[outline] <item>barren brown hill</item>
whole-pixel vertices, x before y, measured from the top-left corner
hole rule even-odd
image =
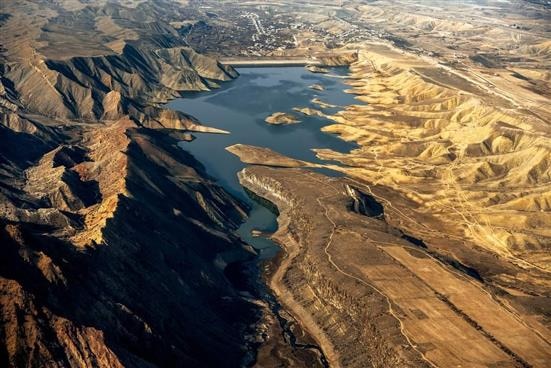
[[[420,205],[420,211],[433,214],[444,222],[449,232],[465,238],[476,244],[509,259],[521,268],[545,274],[549,273],[549,246],[551,242],[549,207],[551,171],[551,139],[548,121],[506,104],[500,96],[487,93],[475,83],[452,71],[381,46],[372,46],[360,55],[360,61],[352,65],[351,93],[355,93],[362,104],[352,106],[332,118],[338,123],[327,127],[326,131],[341,134],[343,138],[358,141],[363,147],[347,155],[338,155],[320,150],[322,157],[337,159],[356,168],[347,170],[349,175],[366,179],[370,182],[387,186],[406,195]]]
[[[216,81],[228,80],[238,75],[232,68],[223,66],[214,60],[195,53],[172,27],[163,21],[178,15],[168,11],[178,9],[173,2],[145,2],[129,8],[117,3],[82,5],[76,10],[68,10],[60,6],[51,6],[46,2],[13,1],[4,5],[10,11],[1,19],[2,33],[2,73],[3,95],[11,104],[11,109],[20,108],[27,113],[62,119],[113,120],[127,114],[147,125],[170,128],[193,124],[189,117],[179,116],[180,123],[173,121],[166,123],[156,107],[184,91],[197,90],[206,90],[217,85]],[[121,45],[114,50],[110,48],[113,42]]]
[[[40,367],[203,366],[238,365],[247,360],[249,326],[257,320],[258,308],[243,299],[224,275],[225,264],[253,256],[231,232],[245,217],[244,207],[206,177],[201,165],[177,146],[183,130],[214,131],[182,113],[161,109],[160,104],[188,90],[206,90],[238,75],[233,69],[194,52],[168,23],[171,17],[179,17],[179,4],[167,1],[154,2],[6,1],[1,5],[0,105],[0,365],[8,367]]]

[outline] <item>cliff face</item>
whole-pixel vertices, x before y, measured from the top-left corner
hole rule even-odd
[[[246,327],[255,321],[257,311],[241,298],[223,274],[226,263],[251,256],[230,233],[245,216],[240,204],[207,178],[199,163],[177,146],[182,130],[209,131],[190,116],[161,108],[159,104],[188,90],[205,90],[238,75],[234,70],[192,51],[166,21],[181,15],[173,2],[134,2],[127,6],[100,2],[90,5],[79,2],[6,2],[9,13],[1,17],[2,39],[0,74],[0,366],[66,367],[171,366],[237,366],[246,356]]]
[[[27,362],[32,366],[106,366],[155,364],[161,366],[175,366],[185,362],[196,364],[221,364],[220,357],[235,364],[242,358],[244,325],[255,314],[235,293],[223,274],[223,259],[246,258],[248,253],[234,245],[236,240],[224,235],[243,216],[240,207],[219,188],[205,180],[193,167],[199,165],[176,146],[177,140],[157,132],[136,127],[128,121],[123,120],[101,128],[83,129],[83,144],[57,147],[43,156],[38,165],[30,167],[23,172],[27,183],[16,198],[3,196],[2,203],[9,208],[1,214],[1,300],[3,360],[14,366]],[[225,222],[221,213],[234,214]],[[208,354],[216,349],[221,355]]]

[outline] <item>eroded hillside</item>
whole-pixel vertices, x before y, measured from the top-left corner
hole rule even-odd
[[[457,72],[381,46],[374,45],[361,54],[358,62],[352,65],[351,91],[362,104],[352,106],[332,118],[338,123],[325,127],[326,131],[341,134],[343,138],[359,142],[362,147],[346,155],[337,155],[321,150],[322,157],[337,158],[353,168],[346,171],[351,175],[379,185],[384,185],[405,194],[416,203],[420,212],[429,213],[440,220],[448,232],[506,258],[521,268],[548,273],[549,269],[550,222],[551,138],[548,122],[537,115],[518,109],[498,94],[487,92],[471,80]]]
[[[130,7],[115,3],[98,4],[91,6],[80,5],[75,10],[65,3],[54,5],[44,2],[14,2],[4,4],[11,13],[5,13],[0,22],[3,31],[2,46],[2,78],[4,107],[13,111],[20,109],[26,113],[39,115],[54,119],[114,120],[128,114],[148,126],[172,128],[191,127],[194,122],[183,114],[174,112],[169,117],[156,106],[180,95],[181,91],[204,90],[217,86],[217,82],[228,80],[237,76],[235,71],[193,51],[175,29],[170,26],[167,18],[176,17],[177,5],[171,2],[146,2]]]
[[[245,217],[244,207],[206,177],[202,165],[177,146],[180,140],[191,136],[183,131],[217,131],[204,126],[183,113],[163,109],[160,104],[186,91],[207,90],[238,75],[233,69],[194,52],[169,24],[167,17],[178,16],[179,5],[172,2],[52,2],[9,1],[2,4],[1,28],[0,141],[0,341],[0,366],[34,366],[48,367],[197,366],[237,365],[250,358],[247,337],[258,315],[258,308],[243,299],[223,274],[226,263],[253,257],[231,232]]]

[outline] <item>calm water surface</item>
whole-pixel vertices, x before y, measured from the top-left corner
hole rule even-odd
[[[356,146],[333,135],[321,132],[322,127],[331,123],[327,119],[316,117],[308,117],[292,111],[293,107],[311,107],[329,113],[337,112],[339,108],[322,109],[310,101],[316,97],[327,103],[340,106],[354,104],[354,96],[343,91],[347,88],[342,77],[347,73],[347,68],[333,68],[329,76],[314,74],[301,67],[238,68],[241,76],[235,80],[223,84],[222,88],[209,92],[190,93],[169,103],[168,107],[176,110],[180,110],[197,118],[205,125],[231,131],[229,135],[209,134],[195,134],[198,138],[192,142],[181,142],[181,147],[196,157],[205,167],[209,175],[214,178],[228,191],[251,206],[248,220],[241,226],[238,232],[242,239],[259,251],[261,259],[273,257],[279,249],[271,240],[261,237],[252,237],[250,232],[254,229],[270,233],[277,229],[276,215],[250,198],[239,184],[236,173],[246,166],[235,156],[224,149],[229,146],[238,143],[266,147],[287,156],[312,162],[324,162],[316,157],[312,149],[317,148],[328,148],[341,152],[348,152]],[[301,120],[299,124],[276,126],[265,123],[264,119],[275,112],[286,112],[294,114]],[[324,92],[310,89],[311,84],[319,84],[325,87]]]

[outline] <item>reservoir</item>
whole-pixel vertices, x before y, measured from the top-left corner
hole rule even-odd
[[[224,83],[221,88],[208,92],[196,92],[188,93],[182,98],[171,101],[168,107],[196,117],[202,124],[229,131],[229,134],[196,133],[197,139],[191,142],[180,142],[181,147],[191,154],[205,166],[207,173],[229,192],[250,206],[249,218],[237,231],[241,238],[257,250],[261,259],[267,259],[273,257],[279,249],[272,241],[263,237],[252,237],[251,230],[257,230],[268,233],[274,232],[277,228],[277,219],[275,214],[249,197],[238,182],[237,173],[246,166],[237,157],[224,149],[237,143],[265,147],[292,158],[321,163],[312,150],[316,148],[327,148],[341,152],[347,152],[354,148],[354,144],[346,142],[336,136],[321,132],[320,128],[332,122],[322,117],[309,116],[293,111],[294,107],[308,107],[320,110],[327,114],[337,113],[344,106],[354,104],[354,96],[343,91],[348,87],[344,82],[348,68],[332,68],[328,75],[312,73],[302,67],[239,68],[240,77],[232,81]],[[291,113],[301,120],[299,124],[284,125],[272,125],[265,122],[265,118],[275,112]],[[334,106],[323,109],[317,104],[311,101],[316,98]],[[315,84],[323,86],[323,90],[315,90],[310,87]]]
[[[327,118],[315,116],[307,116],[292,109],[306,107],[320,110],[326,114],[332,114],[355,102],[353,95],[345,93],[347,68],[332,68],[328,75],[314,74],[302,67],[265,67],[261,68],[239,68],[240,77],[224,84],[218,89],[208,92],[192,92],[169,103],[168,107],[193,116],[205,125],[229,131],[229,134],[196,133],[197,138],[191,142],[181,142],[180,146],[195,157],[205,167],[207,174],[216,180],[226,190],[249,206],[249,216],[236,232],[242,240],[253,247],[259,254],[258,261],[272,259],[280,249],[274,242],[263,236],[254,237],[251,233],[255,229],[267,235],[277,230],[277,215],[249,196],[238,182],[237,173],[245,167],[238,157],[224,149],[235,144],[245,144],[269,148],[288,157],[323,164],[311,149],[326,148],[345,153],[356,147],[354,143],[348,143],[333,135],[322,132],[321,127],[332,123]],[[313,366],[328,367],[327,359],[318,345],[299,342],[295,335],[296,322],[285,314],[279,301],[264,285],[258,285],[260,296],[266,302],[281,328],[283,339],[293,348],[313,353]],[[288,125],[272,125],[265,122],[265,118],[276,112],[291,113],[302,122]],[[314,100],[328,104],[321,108]],[[317,90],[310,87],[317,84]],[[336,175],[333,171],[325,174]]]

